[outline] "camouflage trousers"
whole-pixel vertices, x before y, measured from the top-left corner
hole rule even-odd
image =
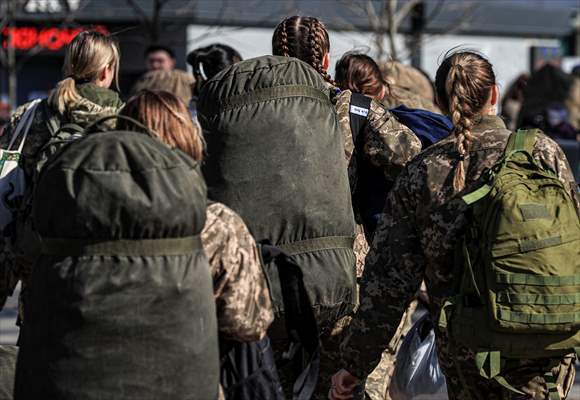
[[[436,329],[439,363],[446,377],[449,400],[549,400],[549,395],[545,377],[546,373],[551,372],[554,378],[559,397],[563,399],[568,395],[573,385],[576,371],[574,365],[576,357],[573,353],[554,363],[551,359],[524,360],[506,360],[502,368],[502,375],[512,386],[527,394],[523,395],[509,391],[495,381],[482,378],[479,374],[474,361],[475,354],[470,350],[464,347],[455,345],[450,341],[446,332]]]

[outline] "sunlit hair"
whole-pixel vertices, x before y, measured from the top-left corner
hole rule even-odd
[[[110,36],[94,31],[85,31],[78,34],[66,48],[65,58],[63,68],[64,79],[59,82],[56,87],[51,93],[48,100],[52,107],[63,115],[70,105],[79,101],[81,97],[76,90],[76,83],[93,82],[97,80],[104,69],[111,66],[113,67],[115,84],[118,90],[118,75],[120,58],[120,54],[118,46],[115,40]]]
[[[348,90],[366,95],[372,97],[377,97],[382,94],[387,85],[382,76],[381,70],[375,61],[367,55],[358,53],[348,52],[337,62],[335,69],[335,80],[338,87],[343,90]]]
[[[334,85],[334,82],[324,68],[323,63],[324,56],[330,52],[330,42],[328,33],[323,23],[316,18],[305,16],[291,16],[279,23],[274,32],[272,39],[272,51],[274,55],[298,58],[315,68],[328,82]]]
[[[144,125],[161,140],[169,146],[180,149],[196,160],[201,161],[203,152],[203,144],[199,127],[193,121],[185,104],[170,92],[145,90],[130,98],[120,113],[136,120]],[[118,129],[143,132],[143,128],[123,119],[119,119]]]
[[[471,141],[473,140],[472,129],[475,117],[480,115],[490,96],[492,88],[497,82],[491,63],[480,54],[470,51],[460,51],[447,55],[441,66],[437,69],[435,84],[438,104],[442,111],[450,117],[453,123],[457,151],[460,158],[454,174],[454,186],[456,190],[461,190],[465,183],[465,165],[464,158],[468,154]]]

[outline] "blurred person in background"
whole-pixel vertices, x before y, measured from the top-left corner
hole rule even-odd
[[[190,110],[194,117],[196,114],[196,102],[202,87],[206,82],[222,70],[236,63],[242,61],[242,57],[238,51],[227,45],[219,43],[215,43],[207,46],[195,49],[187,55],[187,62],[192,67],[193,75],[195,82],[193,90],[193,97],[190,106]]]
[[[540,128],[550,137],[575,140],[580,128],[580,77],[565,73],[560,67],[547,62],[539,69],[533,72],[523,92],[523,102],[518,116],[517,123],[517,128]]]
[[[380,68],[384,79],[389,85],[390,90],[384,95],[383,102],[390,108],[396,107],[403,104],[411,108],[423,109],[434,112],[441,113],[435,102],[433,84],[425,72],[411,66],[405,65],[397,61],[389,61],[381,64]]]
[[[524,91],[530,78],[529,74],[520,74],[509,86],[504,95],[501,108],[501,115],[506,123],[507,127],[511,130],[517,129],[517,119],[524,100]]]
[[[147,71],[154,71],[158,70],[169,71],[174,70],[176,61],[175,58],[175,52],[169,47],[162,45],[153,45],[148,47],[145,51],[145,63]]]
[[[147,70],[132,87],[130,94],[134,95],[143,90],[163,90],[174,94],[182,101],[186,104],[189,104],[192,98],[192,92],[194,81],[192,75],[182,70],[175,68],[176,61],[174,51],[169,47],[162,45],[152,45],[145,50],[145,64]]]

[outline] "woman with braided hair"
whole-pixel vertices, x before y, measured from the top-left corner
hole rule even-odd
[[[481,187],[480,176],[502,158],[511,134],[497,114],[498,90],[492,64],[480,54],[463,50],[447,56],[436,73],[436,92],[439,107],[452,119],[455,129],[450,136],[431,146],[407,164],[389,195],[367,259],[361,285],[361,307],[351,323],[341,350],[342,370],[333,376],[330,399],[352,399],[352,387],[371,372],[396,330],[408,299],[416,292],[422,279],[427,283],[431,312],[437,320],[445,303],[457,295],[455,260],[455,249],[468,227],[467,203],[461,197]],[[572,355],[557,360],[502,358],[503,379],[520,393],[511,392],[497,379],[485,379],[480,375],[474,351],[451,339],[442,322],[435,327],[440,365],[445,375],[450,399],[552,399],[556,390],[562,399],[568,394],[574,380],[574,359]],[[573,176],[565,156],[556,143],[543,134],[537,133],[531,153],[538,165],[552,171],[565,188],[578,211],[579,205]]]
[[[345,157],[348,163],[348,172],[355,216],[358,224],[354,247],[357,265],[357,276],[361,276],[372,233],[368,226],[363,227],[363,219],[361,215],[361,207],[356,197],[357,182],[368,177],[368,164],[372,166],[380,177],[381,185],[385,179],[389,188],[406,163],[421,151],[421,142],[409,128],[399,122],[378,100],[367,98],[366,110],[356,116],[352,113],[355,97],[350,90],[341,90],[328,74],[327,70],[330,64],[330,41],[328,32],[323,23],[316,18],[307,16],[291,16],[279,23],[273,34],[272,45],[274,55],[298,58],[308,64],[321,74],[328,83],[331,98],[338,116],[344,138]],[[320,391],[327,387],[326,377],[330,374],[326,369],[334,369],[338,358],[338,343],[341,331],[348,324],[349,316],[338,324],[340,328],[334,329],[332,336],[323,336],[324,353],[321,358]],[[373,391],[381,391],[387,372],[385,368],[379,368],[376,374],[381,377],[376,380],[374,374],[370,386],[377,386],[376,390],[370,387]],[[361,150],[357,155],[355,147]]]

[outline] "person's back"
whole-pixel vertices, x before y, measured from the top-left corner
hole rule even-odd
[[[387,61],[381,65],[381,70],[383,77],[390,89],[385,94],[382,100],[390,108],[396,107],[400,105],[404,105],[411,108],[425,109],[439,114],[440,110],[435,103],[435,98],[432,84],[428,76],[422,71],[408,65],[405,65],[397,61]]]
[[[24,172],[26,187],[24,198],[14,199],[13,210],[15,222],[9,225],[0,236],[0,257],[3,261],[0,268],[9,270],[10,274],[6,275],[0,272],[0,306],[4,303],[6,296],[10,294],[16,281],[27,276],[38,252],[38,241],[29,220],[32,199],[34,179],[47,159],[47,152],[41,151],[65,125],[75,125],[75,133],[104,117],[116,114],[123,104],[117,93],[109,88],[117,78],[119,62],[119,51],[117,45],[112,38],[96,32],[83,32],[76,36],[67,49],[63,71],[66,78],[59,82],[46,100],[41,101],[36,110],[22,150],[19,162]],[[15,112],[9,125],[0,137],[0,147],[5,149],[12,138],[12,133],[30,104],[26,104]],[[12,284],[3,281],[2,276],[12,276]],[[112,127],[114,121],[107,121],[104,126]]]
[[[459,273],[456,248],[465,236],[468,225],[467,213],[468,205],[461,197],[481,187],[481,175],[496,163],[504,154],[510,133],[494,110],[498,100],[498,92],[491,64],[480,55],[468,51],[449,56],[438,70],[436,84],[440,105],[452,119],[455,126],[454,134],[429,148],[408,164],[388,199],[384,216],[376,233],[374,245],[369,255],[361,289],[361,297],[368,306],[357,315],[351,338],[344,348],[343,364],[349,372],[342,371],[335,376],[336,394],[348,392],[348,384],[356,377],[363,378],[378,360],[378,356],[394,332],[405,303],[418,287],[421,279],[425,277],[433,314],[438,318],[444,305],[457,294]],[[447,331],[442,323],[437,329],[439,360],[447,378],[447,384],[450,399],[476,398],[501,399],[510,394],[505,386],[511,385],[525,394],[522,398],[547,399],[550,386],[562,395],[568,394],[574,377],[573,354],[556,360],[515,358],[501,359],[505,381],[483,378],[474,353],[480,349],[471,349],[449,338],[453,332]],[[534,142],[533,157],[538,165],[553,172],[565,187],[578,212],[579,205],[574,180],[563,152],[551,139],[540,133]],[[544,373],[553,372],[555,385],[545,380]]]

